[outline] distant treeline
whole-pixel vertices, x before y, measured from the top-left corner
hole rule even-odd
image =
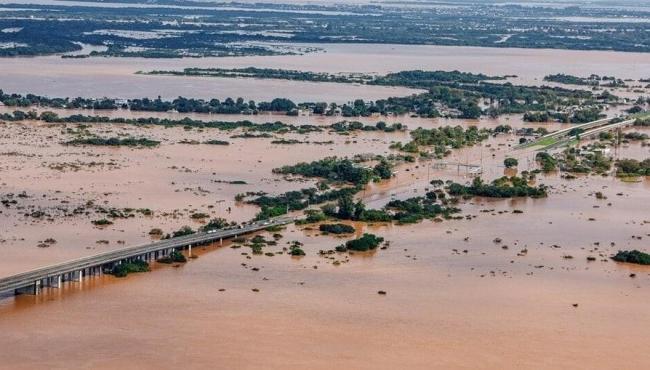
[[[544,77],[544,81],[554,82],[563,84],[580,85],[609,87],[613,88],[616,87],[628,87],[626,83],[622,80],[612,76],[601,76],[593,74],[586,78],[560,73],[561,74],[548,75]]]
[[[409,114],[424,117],[449,117],[474,119],[484,115],[495,117],[506,114],[551,110],[561,112],[569,107],[611,103],[618,101],[617,97],[607,92],[597,95],[585,90],[571,90],[558,87],[517,86],[507,82],[503,83],[489,82],[493,80],[502,80],[506,77],[451,71],[406,71],[373,77],[363,75],[357,76],[343,76],[318,73],[268,69],[247,68],[243,69],[219,69],[218,73],[274,78],[299,79],[310,81],[330,81],[390,86],[425,89],[425,92],[403,97],[394,97],[372,101],[360,99],[341,105],[335,103],[317,102],[296,103],[287,98],[276,98],[268,102],[246,101],[242,98],[212,99],[198,99],[182,97],[170,100],[144,98],[132,100],[76,98],[53,98],[31,94],[7,94],[0,90],[0,102],[8,106],[26,107],[33,106],[85,109],[126,109],[134,111],[153,111],[157,112],[176,111],[182,113],[253,114],[261,112],[280,112],[290,115],[299,115],[301,109],[315,115],[340,115],[344,117],[353,117],[377,115],[396,115]]]
[[[328,126],[304,125],[297,125],[287,124],[280,121],[261,123],[255,123],[249,120],[233,121],[205,121],[188,118],[178,119],[172,119],[152,117],[140,118],[130,118],[83,115],[78,114],[62,117],[53,112],[47,111],[40,114],[34,111],[23,112],[18,110],[11,113],[0,113],[0,120],[10,121],[39,120],[50,123],[76,123],[80,124],[89,123],[123,124],[138,125],[177,126],[200,128],[212,128],[223,130],[245,129],[251,131],[282,133],[286,132],[307,133],[328,130],[340,133],[359,131],[375,131],[392,132],[406,130],[406,126],[400,123],[387,124],[381,120],[373,125],[366,124],[356,121],[343,121],[334,123]]]

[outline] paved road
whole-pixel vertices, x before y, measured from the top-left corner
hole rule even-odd
[[[293,222],[293,218],[283,217],[263,222],[253,223],[242,227],[223,229],[207,232],[200,232],[190,235],[122,249],[85,257],[37,269],[6,277],[0,279],[0,292],[11,291],[31,285],[37,281],[79,271],[84,269],[96,267],[143,255],[154,252],[168,250],[174,248],[182,248],[192,245],[206,244],[235,236],[262,230],[270,226],[285,225]]]

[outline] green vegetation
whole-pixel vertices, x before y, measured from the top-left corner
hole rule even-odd
[[[551,120],[551,114],[549,114],[549,112],[544,111],[542,112],[525,112],[523,118],[524,122],[547,122]]]
[[[178,230],[173,232],[171,235],[169,234],[166,235],[165,239],[168,239],[174,237],[178,237],[190,235],[196,233],[191,227],[187,226],[183,226],[182,228]]]
[[[38,105],[42,107],[97,109],[126,109],[134,111],[149,111],[164,112],[168,111],[231,114],[256,114],[260,112],[281,112],[295,116],[302,110],[321,115],[341,115],[345,117],[370,116],[374,114],[389,115],[411,114],[423,117],[436,117],[440,116],[476,119],[483,115],[494,117],[503,114],[554,110],[557,119],[569,122],[583,122],[595,113],[591,111],[572,110],[576,106],[590,107],[617,101],[617,97],[605,92],[596,97],[589,91],[547,87],[517,86],[507,83],[494,83],[489,80],[501,80],[505,78],[453,71],[405,71],[379,76],[353,76],[329,75],[295,71],[247,69],[246,73],[236,70],[232,73],[258,77],[268,76],[294,78],[299,74],[301,79],[334,80],[338,82],[359,83],[360,79],[366,84],[377,85],[398,86],[427,90],[421,93],[403,97],[394,97],[372,101],[357,99],[350,103],[339,105],[335,103],[319,102],[296,103],[286,98],[276,98],[269,102],[246,101],[242,98],[212,99],[208,100],[179,97],[171,101],[145,98],[129,100],[119,105],[115,99],[61,98],[50,98],[34,95],[5,94],[0,90],[0,99],[6,106],[25,106]],[[352,130],[381,130],[390,132],[402,129],[400,123],[389,126],[381,122],[374,126],[353,123],[335,124],[332,129],[346,132]],[[484,109],[480,107],[485,103],[489,106]],[[220,69],[219,76],[226,72]],[[192,69],[192,74],[199,73]]]
[[[583,108],[573,111],[572,114],[566,116],[566,118],[559,120],[563,122],[574,123],[586,123],[598,120],[605,117],[605,115],[601,113],[601,107],[588,107],[587,108]]]
[[[557,156],[557,160],[562,171],[587,174],[592,173],[602,174],[607,173],[610,169],[612,164],[612,160],[603,154],[601,146],[591,145],[584,148],[569,148]]]
[[[650,254],[645,253],[637,250],[630,251],[620,251],[611,258],[617,262],[621,262],[630,263],[644,265],[650,265]]]
[[[453,214],[460,212],[460,209],[446,206],[436,203],[439,198],[434,192],[430,192],[424,197],[415,197],[404,200],[392,200],[382,209],[366,209],[366,205],[359,201],[354,202],[351,195],[346,195],[339,198],[337,206],[329,204],[322,207],[324,215],[331,218],[346,220],[351,220],[367,222],[396,222],[400,224],[415,223],[422,221],[424,219],[437,219],[440,217],[447,219],[451,218]],[[444,193],[439,197],[444,199]]]
[[[420,151],[420,146],[433,147],[434,154],[438,157],[442,157],[450,154],[450,149],[458,149],[467,146],[472,146],[488,138],[489,136],[489,131],[484,129],[479,129],[475,126],[471,126],[466,129],[460,126],[444,126],[446,127],[428,129],[418,128],[411,132],[412,141],[405,144],[398,143],[391,145],[391,149],[397,149],[405,152],[416,153]]]
[[[626,133],[623,135],[623,139],[627,140],[636,141],[641,141],[646,140],[650,137],[647,134],[638,132],[628,132],[630,133]]]
[[[241,129],[265,133],[271,132],[278,133],[294,132],[302,134],[312,132],[321,132],[322,128],[312,125],[300,125],[298,126],[286,124],[279,121],[263,123],[256,123],[247,120],[239,121],[205,121],[186,118],[177,120],[171,119],[151,117],[141,118],[113,118],[102,116],[91,116],[74,114],[66,117],[59,117],[56,113],[45,111],[39,115],[32,111],[28,112],[16,111],[11,114],[0,114],[0,118],[9,121],[18,121],[26,119],[36,119],[51,123],[104,123],[127,124],[140,126],[145,125],[152,125],[168,127],[175,126],[181,126],[187,128],[213,128],[226,131]],[[224,143],[220,140],[209,140],[207,144],[221,145]]]
[[[126,277],[130,273],[135,273],[146,272],[150,271],[149,265],[146,261],[138,260],[133,260],[135,261],[121,263],[114,266],[110,273],[119,278]]]
[[[416,70],[391,73],[384,76],[327,74],[286,70],[249,68],[232,70],[191,68],[184,71],[155,71],[150,74],[197,75],[224,77],[236,76],[241,77],[274,78],[320,82],[331,81],[342,83],[359,83],[373,85],[398,86],[428,90],[427,92],[404,97],[394,97],[373,102],[366,102],[359,98],[352,103],[341,105],[322,103],[305,103],[296,105],[317,114],[333,115],[338,112],[345,117],[369,116],[376,113],[385,115],[389,113],[400,114],[409,113],[424,117],[433,117],[444,116],[473,119],[484,115],[495,116],[508,113],[521,113],[538,110],[556,110],[560,107],[568,108],[580,102],[584,105],[598,101],[605,102],[616,97],[608,93],[595,98],[588,91],[546,87],[516,86],[509,83],[492,83],[488,81],[506,79],[501,76],[492,76],[454,71],[428,71]],[[577,121],[581,119],[579,115],[575,118],[568,113],[559,113],[562,120]],[[549,116],[546,112],[546,116],[528,116],[528,119],[547,121]],[[490,106],[485,110],[480,107],[480,102],[488,102]],[[287,110],[291,114],[297,114],[297,111]]]
[[[616,161],[617,176],[621,177],[640,176],[650,176],[650,158],[640,161],[633,159],[621,159]]]
[[[221,229],[232,226],[236,226],[236,222],[230,222],[227,220],[223,218],[213,218],[206,224],[202,226],[200,230],[204,232],[212,230]]]
[[[349,43],[468,46],[518,48],[545,48],[645,52],[649,51],[645,23],[626,20],[643,17],[645,13],[637,8],[617,5],[600,7],[580,6],[564,6],[560,7],[504,5],[499,1],[483,2],[463,2],[461,6],[386,6],[336,3],[302,4],[227,2],[216,3],[204,1],[192,2],[174,0],[150,2],[147,7],[139,7],[136,0],[121,0],[125,7],[99,7],[80,4],[6,4],[0,28],[12,30],[0,33],[0,41],[7,46],[0,48],[0,56],[28,56],[72,52],[65,58],[110,57],[183,58],[214,56],[219,57],[290,54],[309,52],[316,48],[300,45],[324,43]],[[297,80],[321,78],[316,73],[298,72],[291,74],[265,69],[213,69],[213,73],[227,74],[232,77],[251,72],[271,78],[287,78]],[[90,52],[83,50],[83,43],[95,46]],[[195,20],[198,12],[202,21]]]
[[[307,218],[298,223],[311,223],[324,221],[328,218],[369,222],[387,222],[396,221],[400,223],[409,223],[418,222],[424,219],[432,219],[440,217],[450,218],[453,213],[460,212],[455,208],[435,204],[438,198],[434,193],[428,193],[426,198],[420,197],[413,198],[402,201],[392,201],[382,210],[366,209],[365,205],[360,201],[355,202],[354,197],[372,177],[381,178],[387,178],[392,173],[390,163],[386,158],[380,157],[379,162],[374,168],[361,168],[348,159],[339,159],[335,157],[330,157],[323,160],[310,163],[302,163],[295,166],[288,166],[273,171],[277,173],[287,173],[296,174],[307,177],[315,177],[334,182],[352,183],[355,187],[345,187],[334,190],[327,190],[329,186],[323,186],[320,190],[313,188],[296,191],[288,192],[278,196],[269,196],[264,194],[247,202],[260,206],[261,210],[256,219],[264,219],[274,217],[284,214],[291,210],[301,210],[313,205],[331,202],[322,206],[322,211],[310,210],[306,212]],[[242,195],[238,200],[243,200],[246,195]]]
[[[100,220],[95,220],[91,221],[92,224],[96,226],[103,226],[112,225],[113,223],[112,221],[105,219],[98,219]]]
[[[557,160],[551,155],[545,152],[538,152],[536,155],[536,161],[539,162],[542,168],[542,171],[546,173],[554,171],[557,169]]]
[[[315,188],[309,188],[296,191],[292,191],[276,196],[262,195],[247,202],[261,207],[261,210],[256,217],[258,220],[271,218],[285,214],[289,211],[306,209],[309,204],[318,204],[339,199],[347,194],[354,194],[358,192],[359,188],[349,187],[321,192]]]
[[[323,224],[318,227],[321,232],[333,234],[346,234],[353,233],[357,230],[352,226],[348,225],[339,223],[335,224]]]
[[[187,262],[187,258],[180,252],[176,250],[174,250],[168,255],[155,260],[159,263],[167,264],[178,263],[183,263]]]
[[[514,158],[509,157],[504,159],[504,165],[506,168],[510,168],[517,167],[519,163],[518,164],[518,160]]]
[[[289,250],[289,254],[292,256],[301,257],[299,256],[304,256],[306,255],[305,251],[301,248],[302,244],[296,241],[295,241],[290,245]]]
[[[204,144],[215,145],[223,145],[225,146],[231,144],[227,141],[219,140],[208,140],[203,142]]]
[[[650,117],[645,117],[647,118],[637,118],[634,123],[634,126],[638,126],[645,127],[650,126]]]
[[[390,125],[386,124],[384,121],[380,121],[373,125],[364,125],[363,123],[356,121],[341,121],[330,125],[330,129],[336,132],[341,133],[345,133],[357,131],[378,131],[389,132],[402,131],[406,129],[406,126],[399,123],[394,123]]]
[[[545,122],[553,120],[558,122],[567,123],[588,123],[605,117],[600,106],[593,106],[586,104],[581,106],[581,108],[569,110],[565,112],[556,112],[558,111],[551,112],[547,111],[537,112],[526,112],[523,117],[523,120],[527,122]]]
[[[426,197],[416,197],[403,200],[391,200],[385,207],[385,211],[392,211],[391,219],[396,221],[400,224],[418,223],[425,219],[435,219],[441,216],[445,218],[451,218],[452,214],[460,212],[460,208],[446,207],[436,203],[437,197],[436,193],[429,192]]]
[[[273,172],[277,174],[287,174],[298,175],[306,177],[315,177],[338,182],[345,182],[357,185],[364,185],[370,182],[374,178],[379,178],[383,179],[392,177],[392,170],[390,164],[386,161],[382,161],[373,169],[361,167],[355,164],[347,158],[327,157],[327,158],[309,163],[304,162],[291,166],[286,166],[274,169]]]
[[[68,141],[63,144],[68,145],[82,145],[105,146],[118,146],[141,147],[154,147],[159,145],[161,143],[157,141],[144,138],[132,138],[132,137],[121,139],[116,137],[108,138],[92,137],[87,138],[79,138]]]
[[[347,250],[356,251],[360,251],[362,252],[376,249],[384,240],[384,237],[379,237],[373,234],[366,233],[360,238],[348,241],[342,246],[337,247],[336,250],[340,252],[349,251]]]
[[[587,78],[578,77],[570,75],[559,73],[561,74],[548,75],[544,77],[544,81],[554,82],[559,83],[566,84],[579,85],[598,86],[600,82],[600,77],[597,75],[592,75]]]
[[[495,180],[490,184],[485,184],[480,177],[475,177],[470,187],[456,183],[449,184],[448,190],[449,194],[455,196],[476,196],[496,198],[526,197],[539,198],[547,196],[547,188],[543,185],[535,187],[529,185],[526,178],[517,176],[509,177],[505,176]]]
[[[206,77],[237,78],[245,77],[250,78],[277,79],[299,81],[322,82],[349,83],[362,83],[372,78],[367,75],[352,75],[321,73],[293,70],[248,67],[246,68],[235,68],[231,69],[221,68],[186,68],[181,71],[173,71],[157,70],[146,72],[139,72],[139,74],[152,75],[194,76]]]
[[[555,145],[557,142],[558,144],[558,139],[555,137],[547,137],[535,142],[535,145],[540,146],[546,148]]]

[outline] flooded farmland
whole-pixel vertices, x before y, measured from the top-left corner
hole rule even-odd
[[[242,97],[258,101],[274,99],[280,91],[284,97],[299,101],[347,102],[356,98],[375,99],[406,95],[417,90],[394,87],[342,85],[291,81],[136,75],[137,71],[168,70],[181,70],[188,67],[207,68],[242,68],[247,67],[292,69],[317,72],[382,74],[414,69],[433,70],[455,70],[493,75],[515,75],[514,83],[541,84],[545,74],[564,73],[585,76],[595,74],[635,79],[644,78],[650,67],[650,58],[647,54],[594,51],[548,50],[429,46],[319,44],[323,51],[301,55],[267,57],[263,56],[216,58],[154,59],[136,58],[108,58],[62,59],[58,56],[27,58],[5,58],[0,60],[0,67],[4,72],[0,88],[8,92],[37,94],[66,97],[91,97],[138,98],[143,97],[172,99],[179,96],[202,98]]]
[[[611,261],[617,250],[646,250],[650,239],[650,179],[644,176],[628,182],[612,176],[580,175],[569,178],[562,171],[538,174],[534,181],[549,187],[546,199],[461,199],[461,219],[429,220],[410,225],[353,222],[357,237],[368,231],[386,238],[388,247],[368,252],[322,254],[351,238],[322,234],[315,225],[288,225],[276,244],[264,247],[271,255],[253,255],[249,248],[232,241],[193,249],[194,258],[181,265],[154,264],[151,272],[119,278],[103,274],[34,296],[22,295],[0,299],[0,363],[7,368],[215,368],[492,369],[577,369],[648,368],[650,268]],[[413,129],[452,126],[492,128],[502,125],[559,130],[570,125],[555,123],[524,123],[520,114],[474,120],[400,116],[358,118],[365,124],[404,122],[409,128],[401,132],[359,131],[343,134],[326,129],[343,117],[293,117],[263,114],[251,116],[115,111],[94,113],[114,117],[150,117],[287,123],[318,125],[324,131],[273,133],[268,137],[240,137],[246,130],[144,125],[49,123],[28,120],[0,123],[0,195],[13,194],[17,202],[0,211],[0,277],[80,257],[152,241],[150,230],[158,227],[168,233],[187,224],[196,229],[203,223],[191,217],[198,212],[239,222],[252,219],[260,208],[235,199],[240,193],[261,191],[275,195],[316,185],[317,180],[273,174],[273,168],[335,156],[398,154],[391,144],[409,142]],[[267,67],[334,72],[385,72],[420,68],[517,75],[520,83],[538,84],[547,73],[597,73],[638,80],[647,77],[650,57],[644,54],[599,52],[376,45],[327,45],[326,53],[291,56],[165,60],[95,58],[71,60],[52,57],[1,59],[0,89],[57,96],[174,97],[180,95],[206,98],[236,96],[261,100],[281,95],[300,101],[342,101],[408,95],[409,89],[260,80],[144,76],[132,74],[142,69],[179,69],[192,66]],[[372,208],[380,208],[392,200],[425,195],[434,179],[469,183],[474,178],[465,165],[481,165],[485,181],[538,168],[534,150],[516,148],[520,136],[510,133],[493,135],[477,145],[455,149],[444,159],[418,158],[397,164],[392,179],[369,184],[356,196]],[[159,146],[142,148],[66,145],[81,129],[99,137],[136,137],[159,141]],[[649,159],[650,147],[642,141],[631,141],[612,149],[614,158]],[[101,215],[99,208],[151,210],[115,220],[109,226],[92,225]],[[301,242],[306,256],[292,257],[285,251],[291,241]],[[506,156],[519,160],[518,169],[503,168]],[[630,127],[623,131],[650,134],[648,127]],[[207,140],[227,141],[230,145],[208,145]],[[54,110],[62,115],[88,111]],[[272,143],[278,139],[295,140],[293,144]],[[259,233],[270,239],[272,231]]]

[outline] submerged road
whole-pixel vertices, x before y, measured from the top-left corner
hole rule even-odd
[[[64,281],[80,281],[85,276],[94,275],[103,273],[104,268],[111,268],[117,264],[138,259],[147,261],[154,260],[161,256],[165,256],[176,250],[199,245],[209,244],[240,235],[263,230],[271,226],[279,226],[288,224],[294,221],[292,217],[282,217],[270,220],[257,222],[243,226],[199,232],[189,235],[107,252],[89,256],[37,269],[6,277],[0,279],[0,293],[12,291],[16,293],[39,294],[41,287],[59,287]]]

